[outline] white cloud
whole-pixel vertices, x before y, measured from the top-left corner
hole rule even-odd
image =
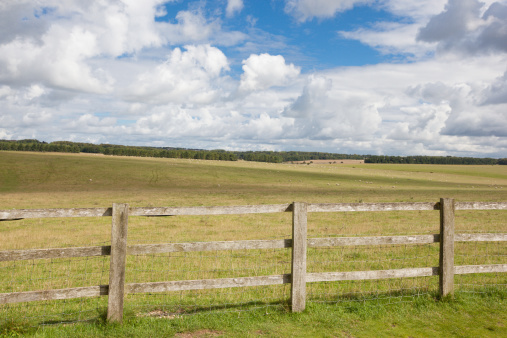
[[[88,31],[79,27],[75,27],[69,31],[62,27],[52,26],[42,38],[42,45],[32,41],[16,39],[9,43],[0,45],[0,81],[24,85],[34,82],[40,82],[47,83],[53,86],[92,92],[102,92],[110,89],[110,79],[102,75],[99,69],[92,69],[84,60],[96,55],[97,45],[96,37]]]
[[[380,8],[384,9],[389,12],[395,14],[396,16],[410,18],[415,22],[427,21],[430,17],[440,13],[444,10],[444,7],[448,0],[432,0],[418,1],[396,0],[384,0],[379,2]]]
[[[129,100],[156,104],[173,103],[209,103],[218,98],[221,90],[213,83],[220,80],[221,73],[229,69],[227,58],[220,50],[209,45],[185,46],[186,52],[177,47],[171,52],[164,63],[160,64],[153,69],[143,73],[129,86],[126,92],[126,96]]]
[[[493,82],[492,82],[484,92],[484,98],[483,103],[484,105],[497,104],[507,103],[507,71],[502,75],[504,76],[499,77]]]
[[[164,23],[162,25],[168,42],[174,44],[189,42],[202,42],[208,39],[215,33],[219,32],[220,28],[219,22],[217,21],[208,22],[201,12],[197,11],[179,11],[175,18],[178,24]]]
[[[105,93],[113,90],[114,80],[108,70],[102,67],[98,59],[113,59],[128,54],[135,54],[147,49],[161,48],[169,44],[185,44],[199,42],[217,41],[224,46],[237,43],[246,37],[243,33],[232,31],[223,31],[219,20],[207,20],[200,10],[178,12],[175,17],[175,23],[154,21],[155,16],[164,14],[159,6],[166,2],[162,0],[134,1],[69,1],[45,0],[38,2],[3,2],[0,17],[7,20],[0,23],[0,81],[15,85],[28,85],[35,82],[56,88],[97,93]]]
[[[348,39],[357,40],[366,45],[378,50],[383,54],[394,54],[411,55],[418,59],[422,58],[434,50],[434,45],[430,43],[423,43],[416,38],[419,31],[428,21],[432,17],[438,14],[442,11],[447,0],[416,1],[396,0],[386,0],[375,2],[374,7],[392,13],[395,17],[394,21],[380,21],[367,25],[363,26],[351,31],[338,31],[339,36]]]
[[[360,28],[354,31],[339,31],[338,34],[344,38],[361,41],[360,42],[378,50],[384,54],[411,54],[418,57],[424,56],[429,52],[433,50],[432,46],[427,44],[423,44],[416,41],[416,36],[420,28],[420,24],[408,24],[397,22],[381,22],[376,24],[371,28]]]
[[[376,22],[369,27],[364,26],[352,31],[338,31],[339,36],[349,39],[353,39],[378,50],[384,54],[404,54],[412,55],[417,59],[425,58],[436,49],[439,53],[456,52],[460,54],[482,54],[496,52],[507,52],[507,5],[506,1],[450,0],[412,1],[391,0],[385,0],[376,5],[398,16],[407,18],[405,20],[387,21]]]
[[[243,33],[238,31],[228,31],[223,29],[220,19],[206,18],[201,9],[197,9],[192,11],[181,11],[177,13],[175,17],[176,23],[162,22],[157,22],[157,29],[164,42],[170,44],[211,43],[222,46],[229,46],[238,44],[248,37]]]
[[[374,0],[286,0],[285,11],[293,16],[297,19],[302,22],[316,18],[329,18],[334,16],[338,12],[342,12],[351,9],[356,5],[366,4],[374,2]]]
[[[243,0],[228,0],[227,3],[226,11],[226,15],[227,17],[231,17],[242,10],[244,5],[243,4]]]
[[[302,94],[289,106],[284,110],[284,116],[295,118],[295,127],[296,137],[306,137],[312,139],[341,139],[353,136],[359,139],[376,132],[381,121],[377,108],[377,103],[374,96],[365,95],[359,91],[351,91],[340,85],[335,85],[332,78],[321,76],[310,76],[308,82],[304,88]]]
[[[28,113],[24,114],[23,118],[22,119],[24,123],[25,126],[36,126],[47,123],[51,120],[52,116],[52,114],[45,111],[40,111],[38,112]]]
[[[427,25],[421,29],[417,37],[421,41],[437,43],[438,52],[456,52],[462,54],[469,54],[474,55],[495,52],[507,52],[507,4],[503,2],[495,2],[488,6],[477,0],[449,0],[443,12],[431,18]]]
[[[101,118],[97,116],[90,114],[84,114],[79,117],[76,121],[73,121],[67,126],[73,128],[78,127],[87,129],[88,128],[103,127],[114,126],[116,122],[116,118],[107,117]]]
[[[243,61],[243,73],[241,76],[241,81],[239,87],[241,91],[249,91],[262,90],[274,86],[279,86],[287,84],[292,79],[298,76],[301,69],[293,64],[286,64],[284,57],[280,55],[275,56],[263,53],[259,55],[251,55],[248,59]]]
[[[365,67],[353,67],[328,71],[311,77],[297,99],[285,109],[284,116],[293,118],[295,137],[308,140],[311,144],[319,139],[327,139],[331,142],[340,140],[338,149],[362,149],[367,153],[416,154],[452,154],[468,156],[479,150],[482,156],[499,156],[498,147],[492,140],[499,143],[499,138],[504,137],[506,127],[505,104],[483,107],[481,103],[490,91],[492,83],[497,84],[504,78],[497,78],[506,59],[498,58],[472,60],[461,64],[451,59],[444,61],[431,61],[407,64],[388,64]],[[497,65],[485,70],[483,64]],[[442,73],[446,74],[445,78],[440,77]]]

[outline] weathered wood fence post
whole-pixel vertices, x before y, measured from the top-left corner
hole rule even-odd
[[[454,199],[442,198],[440,200],[440,245],[439,268],[439,291],[441,298],[450,295],[452,296],[454,291],[454,230],[455,208]]]
[[[124,289],[125,281],[125,271],[127,248],[127,240],[128,220],[129,208],[128,204],[113,204],[112,213],[111,253],[110,260],[109,288],[108,297],[107,321],[111,322],[116,322],[121,323],[123,319]]]
[[[307,241],[307,204],[302,202],[293,202],[293,217],[292,240],[292,259],[291,274],[292,278],[291,285],[291,296],[292,312],[300,312],[305,309],[306,297],[306,263]]]

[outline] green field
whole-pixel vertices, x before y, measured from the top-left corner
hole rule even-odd
[[[0,156],[0,209],[109,207],[114,203],[128,203],[132,206],[192,206],[276,204],[298,201],[313,203],[410,202],[437,202],[442,196],[462,201],[507,201],[507,166],[468,166],[369,164],[317,164],[307,165],[120,157],[97,155],[11,152],[1,151]],[[41,305],[45,316],[34,316],[40,309],[19,305],[2,308],[9,321],[3,327],[6,334],[21,332],[52,336],[56,335],[115,336],[196,331],[204,336],[229,335],[369,336],[373,333],[389,336],[428,336],[441,331],[442,335],[501,336],[506,334],[505,287],[507,279],[500,274],[456,276],[458,293],[456,301],[435,303],[436,278],[427,278],[349,283],[315,283],[309,286],[309,309],[303,314],[287,314],[287,286],[262,288],[193,292],[174,295],[127,297],[128,319],[123,327],[105,327],[99,319],[77,324],[39,327],[37,323],[97,319],[106,298]],[[267,251],[258,250],[204,254],[200,253],[168,256],[133,256],[128,259],[127,283],[184,279],[219,278],[290,273],[290,250]],[[142,243],[289,238],[291,231],[291,213],[258,215],[161,217],[131,217],[129,221],[129,243]],[[98,245],[106,245],[110,239],[110,218],[32,219],[0,222],[0,250]],[[107,284],[108,257],[74,260],[67,259],[3,264],[0,271],[0,293]],[[371,213],[321,213],[308,215],[308,237],[425,234],[438,233],[439,213],[423,211]],[[353,247],[333,250],[309,249],[309,272],[366,270],[434,266],[438,265],[438,245]],[[456,227],[457,232],[507,232],[506,211],[457,211]],[[466,245],[459,242],[456,246],[456,264],[506,264],[506,244],[493,243]],[[434,318],[439,327],[423,323],[427,317]],[[454,324],[445,332],[442,317]],[[158,312],[169,315],[159,319],[149,315]],[[163,321],[170,322],[165,329],[159,328]],[[202,313],[179,318],[183,313]],[[336,324],[335,317],[344,321]]]

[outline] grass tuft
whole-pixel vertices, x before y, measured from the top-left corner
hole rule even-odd
[[[0,336],[11,337],[20,337],[25,335],[36,330],[30,326],[29,322],[21,318],[6,318],[0,322]]]

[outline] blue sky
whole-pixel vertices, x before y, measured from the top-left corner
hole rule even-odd
[[[238,31],[254,35],[254,28],[272,36],[272,38],[281,40],[286,45],[277,47],[265,45],[262,51],[269,51],[279,54],[286,52],[284,56],[287,62],[296,63],[302,67],[302,71],[307,72],[340,66],[361,66],[367,64],[374,64],[389,60],[391,56],[381,54],[356,40],[344,39],[337,32],[352,30],[360,27],[373,25],[375,22],[387,20],[401,21],[408,18],[397,17],[381,8],[361,5],[326,19],[315,18],[302,22],[286,12],[286,1],[255,1],[243,2],[243,9],[230,18],[226,17],[224,1],[196,2],[177,1],[163,4],[168,14],[155,20],[174,22],[174,18],[178,12],[194,8],[207,12],[210,16],[223,20],[223,26],[232,31]],[[238,54],[237,45],[230,48],[223,48],[227,55],[248,58],[248,53]],[[232,66],[240,73],[241,67],[241,60]],[[287,46],[292,51],[287,53]]]
[[[507,157],[507,0],[291,0],[145,1],[105,0],[100,2],[45,0],[7,0],[0,3],[0,139],[34,138],[45,141],[68,140],[82,142],[236,150],[295,150],[366,154]]]

